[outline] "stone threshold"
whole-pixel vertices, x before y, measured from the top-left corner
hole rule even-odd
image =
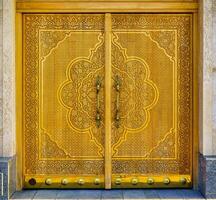
[[[62,199],[67,200],[71,199],[72,200],[76,199],[76,200],[80,199],[84,200],[85,199],[117,199],[122,200],[129,199],[127,200],[137,199],[141,200],[142,199],[205,199],[200,193],[199,191],[195,191],[190,189],[126,189],[122,190],[118,189],[114,190],[48,190],[46,189],[42,190],[24,190],[16,193],[10,198],[14,200],[18,200],[22,199],[24,200],[29,199],[33,200],[36,199],[51,200]]]

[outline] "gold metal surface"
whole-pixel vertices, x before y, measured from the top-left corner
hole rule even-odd
[[[24,143],[23,136],[23,96],[23,84],[22,86],[23,80],[23,57],[22,59],[23,51],[22,45],[23,43],[23,38],[22,25],[23,27],[22,18],[22,14],[20,13],[16,13],[16,149],[17,153],[16,160],[16,189],[18,190],[22,190],[23,186],[23,166],[24,168],[23,161],[23,147]]]
[[[154,184],[154,179],[152,178],[148,178],[147,180],[147,184],[151,185]]]
[[[46,185],[51,185],[52,183],[52,179],[49,178],[45,180]]]
[[[198,57],[200,49],[199,42],[197,41],[201,41],[199,38],[200,34],[197,33],[199,33],[198,22],[199,18],[197,13],[193,13],[193,38],[192,36],[193,43],[193,175],[192,179],[193,183],[193,188],[198,191],[198,180],[199,172],[198,168],[199,164],[198,165],[199,151],[199,119],[201,115],[199,112],[199,75],[198,71],[201,66],[199,66]]]
[[[122,177],[135,176],[139,178],[143,176],[150,176],[148,177],[161,176],[159,185],[155,179],[154,187],[167,187],[166,185],[173,187],[179,183],[179,177],[186,174],[191,180],[192,174],[193,128],[193,106],[192,102],[193,98],[193,88],[192,41],[191,39],[193,34],[192,29],[193,19],[191,14],[127,14],[112,14],[112,78],[114,83],[117,74],[123,81],[120,95],[121,125],[116,129],[115,122],[115,101],[113,100],[113,108],[112,145],[112,173]],[[174,184],[170,177],[169,180],[163,177],[177,176]],[[116,99],[116,94],[114,90],[112,93],[112,99]],[[191,186],[188,183],[186,187]]]
[[[139,181],[137,178],[132,178],[131,182],[133,186],[134,185],[137,185]]]
[[[184,185],[185,184],[187,183],[187,179],[185,177],[181,177],[180,179],[180,183]]]
[[[69,183],[67,179],[62,179],[61,183],[63,184],[61,185],[67,185]]]
[[[85,180],[84,179],[80,179],[76,182],[80,185],[84,185],[85,184]]]
[[[120,102],[120,89],[121,81],[119,76],[117,74],[115,78],[115,82],[116,98],[116,109],[115,113],[116,111],[115,118],[115,122],[116,128],[119,128],[120,124],[120,112],[119,108],[120,110],[120,104],[119,106]]]
[[[122,179],[120,178],[116,178],[115,183],[117,185],[121,185],[122,181]]]
[[[75,188],[79,189],[80,188],[104,188],[104,178],[103,176],[99,176],[96,178],[93,176],[86,176],[85,179],[77,176],[67,176],[65,175],[64,179],[62,179],[62,175],[57,176],[55,175],[48,177],[52,180],[52,184],[50,185],[48,185],[44,182],[46,181],[46,177],[42,175],[36,175],[35,177],[34,175],[35,184],[30,184],[29,181],[30,179],[31,181],[32,177],[28,176],[25,177],[24,183],[24,187],[27,188],[63,188],[61,189]],[[67,184],[62,184],[65,183],[65,179],[66,180]],[[99,180],[101,181],[98,182],[98,180]],[[95,184],[96,182],[98,183],[96,184]],[[97,181],[95,181],[96,180],[97,178]]]
[[[101,81],[99,76],[97,76],[96,81],[96,99],[97,103],[96,114],[96,124],[98,128],[100,127],[101,123],[100,107],[100,98],[99,94],[100,95],[99,93],[101,88]]]
[[[152,13],[154,12],[158,13],[160,12],[165,13],[165,12],[169,13],[173,12],[174,13],[179,12],[183,13],[188,12],[197,12],[198,8],[198,1],[196,0],[137,0],[133,0],[135,1],[129,0],[95,0],[91,1],[79,0],[49,0],[49,2],[46,0],[17,0],[16,7],[17,11],[25,13],[46,12],[54,13],[82,12],[80,13],[87,12],[97,12],[106,13],[115,12],[120,13],[118,12],[126,13],[133,12],[131,13],[139,12],[143,13],[144,12]]]
[[[62,187],[61,181],[64,177],[71,181],[68,176],[74,177],[78,175],[84,179],[86,183],[86,187],[94,187],[94,178],[91,185],[87,177],[104,176],[104,102],[104,66],[105,62],[104,53],[104,15],[96,14],[89,15],[87,14],[51,14],[25,14],[23,17],[23,130],[23,161],[24,165],[23,174],[26,180],[25,187],[32,187],[28,183],[28,177],[36,177],[37,184],[33,187],[46,187],[45,180],[49,176],[52,180],[52,187],[56,187],[56,183],[55,176],[58,176],[58,186]],[[100,89],[100,104],[101,124],[98,128],[95,122],[96,109],[97,105],[96,101],[95,82],[99,75],[102,83]],[[43,176],[43,181],[38,180],[37,175]],[[68,184],[63,187],[69,187],[73,184]],[[80,187],[76,182],[75,186],[71,187]]]
[[[163,183],[167,185],[170,184],[170,179],[168,178],[164,178]]]
[[[111,132],[112,116],[112,112],[111,107],[112,109],[111,94],[110,96],[112,89],[111,75],[112,71],[111,64],[111,50],[112,52],[111,43],[111,28],[112,30],[111,14],[106,12],[105,17],[105,181],[105,188],[107,189],[111,189],[112,175],[112,154],[111,141],[111,137],[112,133]]]
[[[24,147],[24,183],[26,188],[104,188],[109,188],[175,187],[192,187],[193,101],[192,30],[192,14],[108,14],[24,14],[23,19],[23,49],[24,53],[23,80],[23,127],[24,135],[23,139]],[[28,182],[33,177],[36,183],[32,185]]]
[[[131,176],[126,176],[119,178],[118,176],[120,175],[113,175],[112,187],[115,188],[187,188],[192,186],[191,182],[186,182],[185,184],[181,184],[179,181],[180,177],[175,175],[176,176],[171,175],[166,177],[166,183],[164,182],[165,178],[162,176],[154,176],[150,177],[144,176],[139,176],[139,180],[136,184],[132,184],[132,181],[130,180],[135,179]],[[191,177],[187,175],[183,176],[183,177],[189,180],[190,178]],[[117,183],[119,184],[116,184],[116,180],[118,180]],[[169,179],[169,184],[168,182]]]
[[[99,178],[95,178],[94,183],[95,185],[99,185],[101,182]]]

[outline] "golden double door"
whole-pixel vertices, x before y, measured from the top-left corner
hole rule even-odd
[[[192,187],[192,145],[193,141],[192,118],[192,91],[193,87],[192,46],[192,15],[188,14],[23,14],[23,134],[24,184],[26,188],[108,188],[180,187]]]

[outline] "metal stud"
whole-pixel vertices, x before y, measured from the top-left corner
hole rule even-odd
[[[191,179],[189,178],[186,179],[188,184],[192,183],[191,182]]]
[[[120,185],[122,181],[121,178],[116,178],[115,183],[116,185]]]
[[[62,179],[61,184],[63,185],[67,185],[68,184],[68,180],[66,179]]]
[[[183,177],[182,176],[179,180],[181,184],[184,184],[182,185],[186,184],[187,180],[187,179]]]
[[[81,179],[81,177],[78,181],[79,186],[80,185],[84,185],[85,183],[84,179]]]
[[[95,178],[94,183],[95,185],[99,185],[100,183],[100,179],[99,178]]]
[[[147,181],[148,184],[150,185],[154,184],[154,179],[152,178],[148,178]]]
[[[30,178],[32,179],[28,179],[30,180],[28,181],[30,185],[33,185],[31,186],[36,185],[36,179],[34,178]]]
[[[51,185],[52,183],[52,179],[48,178],[45,180],[46,185]]]
[[[168,178],[164,178],[163,183],[167,185],[170,183],[170,179]]]
[[[131,182],[133,186],[134,185],[137,185],[139,181],[138,180],[137,178],[132,178]]]

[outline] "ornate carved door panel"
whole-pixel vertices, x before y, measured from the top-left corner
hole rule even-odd
[[[23,56],[23,94],[24,168],[24,183],[27,188],[41,187],[86,188],[102,187],[110,188],[112,181],[112,187],[190,187],[192,178],[192,80],[192,15],[187,14],[55,14],[23,14]]]
[[[192,164],[192,58],[192,17],[190,14],[186,15],[150,14],[116,14],[112,16],[112,77],[114,86],[112,96],[113,101],[112,104],[112,122],[112,187],[165,187],[169,186],[186,187],[191,186]]]
[[[103,105],[104,91],[104,15],[94,14],[90,15],[86,14],[72,14],[56,15],[48,14],[25,14],[23,19],[24,21],[24,77],[23,81],[24,87],[24,166],[25,187],[82,187],[83,183],[87,187],[103,187],[104,177],[104,109]],[[96,114],[100,117],[96,123]]]

